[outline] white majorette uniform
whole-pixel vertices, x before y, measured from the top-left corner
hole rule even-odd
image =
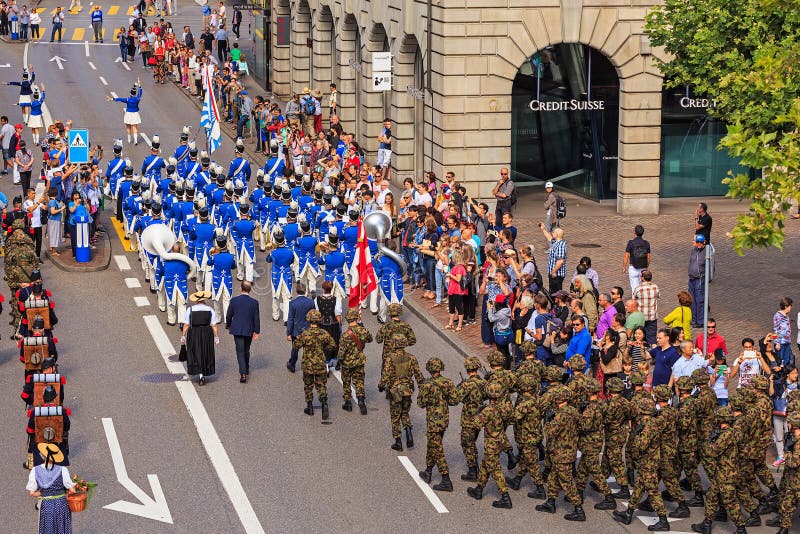
[[[124,98],[118,97],[113,100],[117,102],[122,102],[126,104],[123,121],[125,125],[137,125],[141,124],[141,119],[139,111],[139,107],[142,94],[142,87],[135,84],[130,93],[130,97]]]

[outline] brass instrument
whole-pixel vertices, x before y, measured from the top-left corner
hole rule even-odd
[[[379,252],[387,256],[396,262],[399,266],[404,276],[408,267],[400,255],[395,252],[384,245],[384,241],[390,234],[392,226],[392,221],[390,216],[384,211],[374,211],[366,216],[362,221],[367,237],[376,241]]]
[[[162,260],[177,260],[186,263],[189,267],[190,271],[187,278],[191,279],[195,279],[197,269],[194,261],[188,255],[170,251],[177,239],[172,231],[164,225],[158,224],[147,226],[141,234],[140,240],[143,248],[151,254],[160,256]]]

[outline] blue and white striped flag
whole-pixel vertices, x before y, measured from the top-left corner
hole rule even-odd
[[[201,116],[200,126],[206,129],[208,150],[209,154],[213,152],[220,147],[222,139],[221,137],[220,118],[214,95],[212,81],[213,71],[213,67],[208,65],[204,67],[203,80],[205,91],[205,96]]]

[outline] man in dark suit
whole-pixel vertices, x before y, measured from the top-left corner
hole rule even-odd
[[[245,383],[249,374],[250,350],[252,341],[258,339],[260,334],[260,326],[259,305],[258,301],[250,296],[251,286],[250,281],[242,281],[241,286],[241,294],[230,300],[225,320],[226,328],[234,338],[236,351],[240,374],[240,382]]]
[[[296,296],[289,304],[287,327],[286,332],[288,342],[292,341],[310,326],[306,319],[307,312],[315,308],[314,300],[306,296],[306,288],[305,284],[299,282],[295,284]],[[289,360],[286,365],[287,369],[294,374],[299,352],[296,349],[292,348]]]

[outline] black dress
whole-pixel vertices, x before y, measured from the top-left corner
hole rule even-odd
[[[207,310],[197,310],[191,309],[189,320],[189,326],[186,337],[187,361],[187,374],[192,375],[200,374],[207,376],[215,374],[215,356],[214,333],[211,325],[212,313]]]

